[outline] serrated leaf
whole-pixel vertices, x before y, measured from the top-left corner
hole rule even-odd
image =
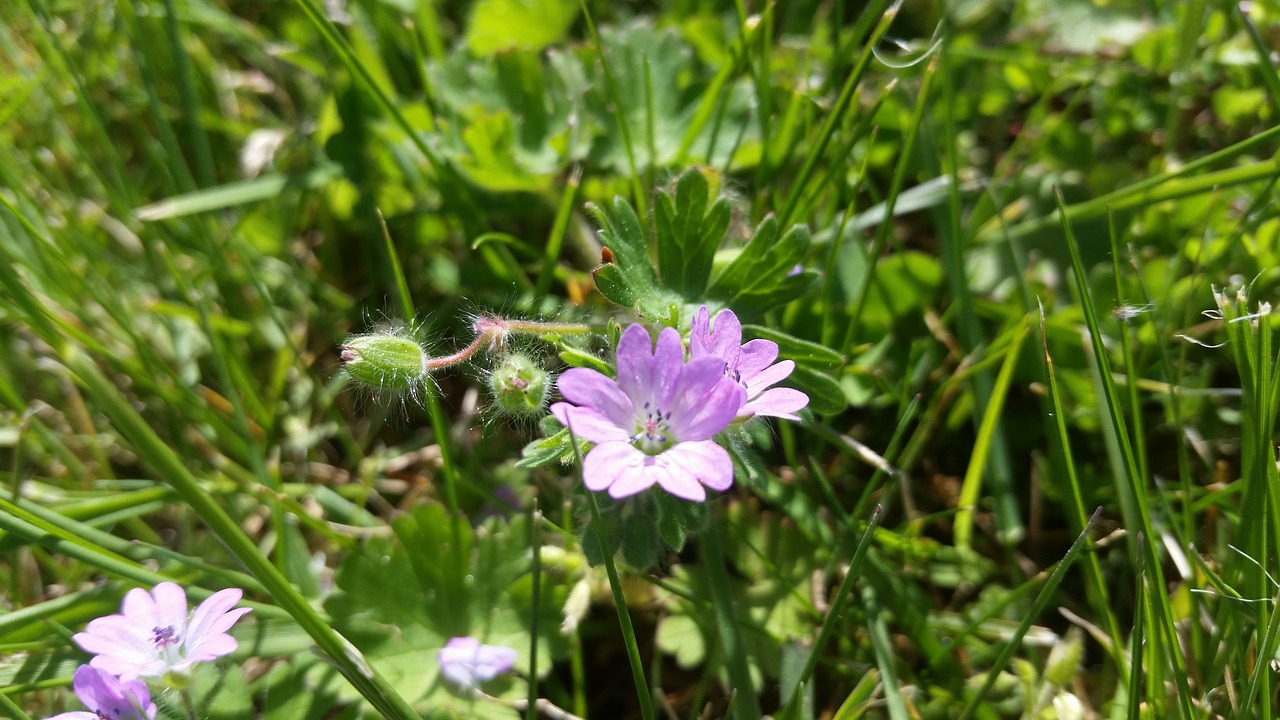
[[[567,429],[562,428],[548,437],[533,441],[526,445],[522,453],[522,459],[516,462],[514,466],[521,469],[531,469],[556,464],[569,464],[575,457],[570,436]],[[587,444],[586,440],[579,440],[580,451],[585,453]],[[555,421],[553,416],[548,416],[554,421],[556,427],[560,427],[558,421]]]
[[[428,503],[419,506],[409,513],[398,516],[391,524],[396,536],[406,548],[431,548],[431,552],[411,551],[407,553],[415,575],[428,601],[425,610],[433,625],[449,636],[466,634],[469,623],[471,606],[473,601],[466,578],[468,574],[468,563],[474,539],[470,524],[464,518],[453,516],[443,505]]]
[[[587,209],[601,226],[601,242],[613,252],[616,265],[626,279],[627,284],[636,289],[656,286],[656,277],[651,262],[648,246],[640,220],[632,206],[623,197],[615,197],[607,213],[597,205],[588,202]]]
[[[793,272],[808,250],[810,239],[806,227],[795,225],[780,238],[777,218],[770,214],[760,223],[748,244],[715,278],[707,294],[733,308],[742,317],[762,314],[766,310],[802,296],[811,286],[818,276],[814,271]]]
[[[625,307],[634,307],[638,302],[640,294],[629,284],[625,275],[616,264],[609,263],[596,268],[592,273],[595,286],[605,298],[617,305]]]
[[[659,273],[663,286],[690,299],[697,299],[705,288],[710,275],[716,250],[722,241],[732,214],[727,200],[719,199],[708,208],[710,189],[702,170],[690,169],[681,175],[676,184],[674,194],[664,191],[659,193],[655,206],[655,224],[658,247]]]

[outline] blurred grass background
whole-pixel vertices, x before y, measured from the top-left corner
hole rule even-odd
[[[761,704],[797,717],[1001,717],[1271,717],[1275,698],[1277,505],[1273,443],[1277,390],[1268,314],[1232,323],[1275,299],[1279,224],[1274,204],[1280,10],[1272,2],[997,2],[577,3],[558,0],[244,2],[17,0],[0,8],[0,469],[6,479],[0,674],[6,700],[38,717],[60,707],[78,656],[67,637],[86,620],[113,610],[125,585],[177,577],[200,589],[239,584],[258,602],[258,639],[241,656],[284,657],[327,646],[333,570],[422,504],[442,501],[444,473],[456,475],[459,505],[471,517],[537,496],[549,522],[537,541],[576,552],[567,473],[513,467],[533,429],[486,421],[475,370],[438,377],[441,402],[434,424],[417,404],[366,400],[345,389],[336,349],[348,332],[407,322],[443,350],[462,345],[469,314],[493,309],[525,317],[630,321],[591,288],[601,248],[583,204],[627,196],[647,218],[654,193],[690,165],[711,167],[733,208],[726,257],[769,212],[814,233],[805,267],[822,273],[810,294],[751,320],[841,355],[835,366],[796,350],[817,411],[803,426],[756,429],[760,461],[717,507]],[[631,600],[652,682],[678,716],[727,713],[718,632],[690,552],[673,558]],[[605,718],[639,712],[604,667],[624,662],[611,616],[599,610],[544,665],[543,690],[563,707]],[[207,714],[363,712],[352,692],[306,678],[297,659],[223,679]],[[845,613],[826,613],[875,503],[886,505]],[[818,631],[831,634],[812,683],[798,683]],[[398,694],[375,683],[355,688],[390,717]],[[1067,554],[1096,506],[1093,543]],[[398,266],[419,313],[399,311]],[[292,705],[275,700],[302,686],[328,688]],[[1066,556],[1066,582],[1046,584]]]

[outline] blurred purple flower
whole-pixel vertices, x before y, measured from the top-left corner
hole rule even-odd
[[[565,372],[556,384],[566,401],[551,405],[551,413],[578,436],[595,443],[583,462],[584,485],[591,491],[607,490],[614,499],[634,495],[656,484],[672,494],[691,501],[706,500],[705,486],[723,492],[733,483],[733,464],[726,450],[710,439],[732,421],[745,400],[743,387],[724,380],[723,361],[716,358],[696,358],[685,364],[681,336],[673,327],[661,330],[655,350],[647,330],[636,323],[624,330],[617,348],[617,380],[590,369],[574,368]]]
[[[104,718],[111,720],[151,720],[156,716],[157,708],[152,701],[148,687],[140,680],[123,681],[108,672],[83,664],[78,668],[73,677],[73,688],[76,695],[88,711],[71,711],[54,716],[48,720],[100,720]]]
[[[173,583],[161,582],[150,593],[136,588],[125,594],[121,613],[92,620],[84,632],[76,634],[73,639],[85,650],[96,655],[89,663],[94,667],[116,675],[126,681],[141,677],[162,677],[169,673],[185,675],[193,664],[212,660],[236,650],[237,641],[225,632],[250,608],[233,609],[244,593],[238,589],[225,589],[210,596],[189,615],[186,593],[183,588]]]
[[[790,375],[796,365],[791,359],[775,363],[779,350],[778,344],[768,340],[754,338],[743,345],[741,323],[731,310],[719,311],[714,320],[714,332],[708,308],[704,304],[695,314],[692,320],[691,341],[691,360],[708,357],[718,358],[724,362],[724,374],[741,385],[745,392],[746,400],[737,413],[737,419],[745,419],[757,415],[777,417],[790,420],[799,420],[795,413],[807,405],[810,399],[804,393],[794,389],[771,387]]]
[[[517,657],[516,650],[506,647],[481,644],[479,640],[469,637],[453,637],[439,652],[437,658],[441,673],[451,682],[464,689],[471,689],[477,687],[478,683],[492,679],[511,670]]]

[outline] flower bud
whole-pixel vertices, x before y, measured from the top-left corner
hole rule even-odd
[[[507,356],[493,369],[489,379],[491,391],[500,410],[519,416],[531,416],[541,413],[548,396],[550,383],[547,371],[528,357],[522,354],[514,353]]]
[[[426,376],[428,356],[420,345],[411,338],[388,334],[371,334],[351,337],[342,347],[341,358],[349,375],[357,382],[378,390],[401,391],[410,391],[418,387]]]

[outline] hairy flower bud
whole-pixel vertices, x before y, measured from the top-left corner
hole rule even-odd
[[[341,358],[347,371],[353,380],[377,390],[400,391],[411,391],[417,388],[426,376],[429,357],[418,343],[410,338],[389,334],[370,334],[351,337],[342,347]]]
[[[549,379],[547,371],[527,356],[516,352],[508,355],[494,367],[489,378],[490,387],[497,406],[503,411],[519,416],[531,416],[541,413],[548,396],[549,388]]]

